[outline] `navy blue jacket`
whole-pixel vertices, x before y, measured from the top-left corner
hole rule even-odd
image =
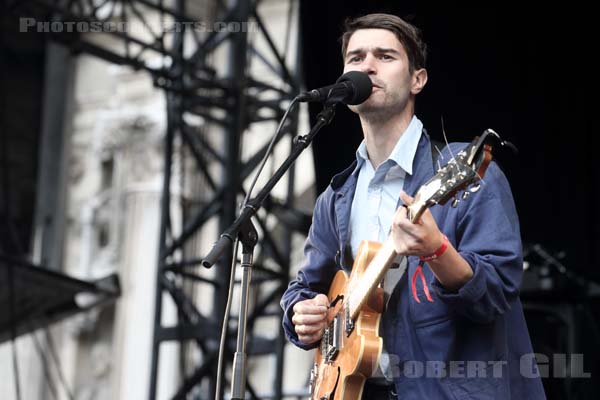
[[[426,295],[420,276],[415,281],[417,298],[413,294],[411,287],[419,257],[408,256],[408,268],[392,297],[383,318],[386,329],[385,345],[392,358],[397,393],[401,399],[544,399],[545,395],[533,358],[531,344],[518,294],[522,275],[522,251],[518,218],[508,181],[493,161],[487,170],[481,189],[454,208],[448,206],[435,206],[430,209],[440,229],[473,269],[474,276],[456,292],[446,290],[425,264],[423,271],[430,299]],[[292,323],[293,305],[299,301],[312,298],[319,293],[327,294],[334,275],[339,269],[351,270],[352,262],[349,246],[349,218],[357,178],[354,164],[332,179],[331,184],[317,199],[311,228],[304,248],[305,256],[303,266],[282,297],[281,305],[284,310],[283,326],[289,341],[304,349],[317,347],[299,342]],[[404,190],[412,196],[434,173],[429,137],[424,133],[421,137],[413,163],[414,174],[406,176]],[[439,158],[442,165],[450,159],[447,148]],[[466,145],[454,143],[449,146],[454,154]]]

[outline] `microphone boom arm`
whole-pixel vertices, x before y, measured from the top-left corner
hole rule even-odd
[[[211,268],[222,255],[225,251],[229,249],[238,235],[242,226],[254,216],[274,187],[287,171],[291,165],[310,144],[315,136],[321,128],[329,124],[335,115],[335,104],[326,104],[321,112],[317,115],[317,121],[306,136],[297,136],[294,140],[292,151],[286,159],[267,182],[263,188],[254,198],[250,200],[230,227],[223,232],[218,240],[202,261],[202,265],[207,268]]]

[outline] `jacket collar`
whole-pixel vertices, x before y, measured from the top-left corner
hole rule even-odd
[[[430,137],[424,129],[419,142],[413,163],[413,174],[406,176],[403,190],[409,195],[414,196],[419,188],[433,176],[435,170],[434,169]],[[403,203],[399,200],[398,205]]]
[[[401,168],[407,174],[413,174],[413,164],[415,153],[423,131],[423,124],[414,114],[410,123],[395,145],[387,159],[382,164],[378,169],[390,161]],[[368,154],[365,139],[363,139],[356,152],[356,159],[357,161],[356,170],[360,169],[363,163],[367,162],[368,158]]]
[[[421,135],[413,161],[412,168],[413,174],[407,174],[404,186],[404,191],[410,195],[414,195],[420,186],[433,176],[434,170],[431,148],[431,141],[425,129],[423,129],[423,134]],[[356,179],[347,179],[355,172],[358,161],[354,160],[351,165],[333,177],[330,183],[332,190],[337,194],[346,195],[351,188],[353,189],[356,183]]]

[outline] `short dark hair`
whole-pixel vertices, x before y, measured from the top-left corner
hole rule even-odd
[[[390,31],[395,34],[399,41],[403,46],[408,55],[410,72],[412,73],[415,69],[420,69],[425,67],[427,51],[426,45],[422,39],[420,30],[415,26],[394,15],[379,13],[375,13],[362,16],[354,19],[350,18],[345,21],[344,28],[344,32],[340,39],[342,43],[342,57],[345,58],[348,43],[351,37],[357,30],[366,29],[385,29]]]

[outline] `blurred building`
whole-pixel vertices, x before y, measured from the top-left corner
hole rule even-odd
[[[165,169],[165,135],[168,129],[166,91],[148,71],[118,64],[50,40],[45,49],[44,110],[39,137],[40,143],[53,143],[61,152],[46,151],[40,146],[37,194],[39,199],[61,199],[52,205],[38,203],[31,247],[34,261],[58,267],[61,273],[91,282],[113,272],[119,274],[122,294],[114,304],[79,314],[51,327],[52,349],[42,329],[16,340],[22,399],[145,399],[149,397],[154,328],[157,267],[159,263],[161,199]],[[191,210],[208,197],[207,183],[193,167],[193,156],[181,141],[176,140],[171,165],[171,231],[181,231]],[[311,355],[287,344],[283,371],[278,370],[273,356],[250,357],[248,367],[248,380],[259,396],[272,397],[275,377],[283,373],[283,394],[306,392]],[[157,399],[171,398],[198,363],[206,362],[202,349],[185,341],[172,340],[161,345],[157,379]],[[296,50],[298,38],[298,2],[260,1],[259,11],[278,47]],[[293,191],[301,209],[311,210],[314,199],[314,172],[310,149],[297,161]],[[277,125],[274,121],[252,124],[241,139],[241,160],[251,159],[271,138]],[[183,250],[188,256],[203,257],[218,236],[219,226],[216,216],[203,225]],[[210,314],[215,307],[213,287],[201,281],[190,283],[176,277],[186,295],[203,312]],[[15,399],[14,376],[9,342],[0,345],[0,390],[6,399]],[[186,112],[183,117],[188,125],[197,128],[220,152],[226,143],[223,130],[208,120]],[[217,21],[217,1],[186,1],[186,14],[207,26]],[[280,162],[290,153],[290,136],[279,142],[257,185],[258,190]],[[272,306],[273,315],[257,318],[252,329],[269,337],[278,336],[280,319]],[[162,304],[162,326],[176,325],[180,311],[172,298],[164,294]],[[230,50],[225,47],[211,54],[210,64],[220,77],[230,68]],[[112,51],[120,52],[123,41],[99,32],[86,32],[86,38]],[[253,61],[248,64],[251,73],[267,82],[277,80],[265,62]],[[292,236],[292,265],[298,266],[304,235],[295,232]],[[249,30],[247,39],[258,49],[268,52],[269,44],[255,31]],[[187,398],[208,398],[209,385],[202,383],[193,388]],[[210,270],[196,267],[191,271],[207,279],[223,273],[216,267]],[[274,198],[285,198],[289,186],[287,176],[274,190]],[[155,54],[143,54],[145,65],[158,66],[166,60]],[[282,228],[277,219],[263,214],[267,229],[277,232]],[[151,39],[152,32],[143,27],[131,25],[132,34]],[[145,16],[159,31],[162,23],[156,13],[146,10]],[[306,109],[301,110],[298,133],[308,132]],[[289,50],[286,63],[295,70],[297,52]],[[254,286],[250,304],[256,304],[264,287]],[[53,220],[52,236],[48,236],[43,220],[49,214]],[[233,304],[235,317],[239,297],[236,289]],[[59,364],[54,363],[50,351],[55,351]],[[200,29],[196,35],[209,35],[208,31]],[[52,36],[45,32],[39,38]],[[49,172],[48,166],[58,167]]]

